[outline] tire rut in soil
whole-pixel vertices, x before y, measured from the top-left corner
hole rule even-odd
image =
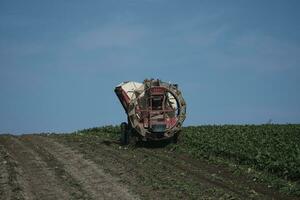
[[[157,181],[164,182],[165,173],[160,177],[162,171],[157,170],[157,167],[150,167],[154,165],[149,165],[149,168],[145,169],[142,163],[137,163],[138,160],[142,161],[144,160],[137,157],[133,159],[124,152],[113,149],[106,147],[101,143],[99,145],[101,146],[90,145],[89,141],[83,141],[83,143],[77,144],[72,142],[72,143],[67,142],[61,138],[56,140],[62,142],[69,145],[74,149],[78,150],[84,154],[87,158],[92,160],[99,165],[103,166],[104,170],[115,176],[119,176],[122,181],[127,184],[131,186],[131,189],[140,195],[144,199],[162,199],[187,198],[187,196],[181,192],[179,196],[173,190],[169,190],[166,188],[163,190],[158,190],[151,185],[151,181]]]
[[[287,196],[267,187],[267,185],[253,182],[250,177],[241,177],[241,175],[235,175],[231,172],[225,167],[220,167],[206,162],[191,158],[185,154],[180,154],[169,151],[162,148],[150,148],[138,147],[138,151],[142,151],[151,156],[163,161],[163,162],[175,167],[180,171],[186,171],[188,176],[192,179],[200,180],[200,182],[205,181],[215,186],[223,188],[225,191],[229,191],[237,195],[242,199],[279,199],[292,200],[296,198]]]
[[[241,198],[252,198],[253,190],[258,194],[257,198],[270,199],[277,199],[275,198],[286,199],[284,198],[290,199],[274,191],[268,191],[262,188],[266,187],[259,184],[255,185],[245,178],[244,177],[242,181],[238,180],[239,177],[229,172],[224,169],[221,169],[216,166],[206,164],[205,162],[201,163],[198,162],[194,159],[188,158],[188,156],[180,156],[175,153],[171,153],[160,149],[153,149],[139,148],[140,151],[142,151],[167,163],[182,171],[188,171],[189,177],[197,179],[200,181],[205,181],[211,184],[222,188],[235,194]]]
[[[1,200],[12,199],[18,199],[22,200],[25,199],[23,192],[23,189],[21,184],[20,175],[22,174],[17,164],[11,157],[7,152],[3,145],[0,145],[0,198]]]
[[[47,151],[59,162],[64,166],[66,171],[76,180],[81,183],[83,189],[89,193],[93,199],[131,199],[138,199],[138,197],[129,193],[126,187],[118,183],[118,180],[106,173],[100,168],[91,161],[84,159],[82,155],[78,153],[63,145],[56,142],[50,138],[48,138],[37,136],[31,136],[30,141],[41,148],[43,148]]]
[[[70,195],[71,199],[77,199],[88,200],[92,199],[92,198],[88,192],[84,190],[81,183],[80,183],[71,176],[65,169],[63,164],[57,160],[54,156],[39,145],[37,145],[32,141],[31,136],[27,137],[28,136],[22,136],[21,140],[23,141],[25,145],[33,149],[40,157],[43,161],[47,163],[48,169],[50,169],[54,172],[57,179],[63,184],[62,186],[64,191],[68,191]]]
[[[103,166],[106,171],[114,176],[117,176],[121,178],[125,184],[131,185],[131,187],[135,192],[139,194],[144,198],[153,199],[153,195],[158,198],[162,199],[166,194],[151,187],[151,184],[147,185],[142,183],[148,182],[154,179],[157,181],[164,181],[163,178],[159,176],[161,172],[157,172],[154,168],[150,169],[152,165],[149,165],[149,170],[142,167],[136,162],[132,160],[132,158],[124,156],[119,154],[122,152],[118,152],[111,149],[107,149],[101,147],[91,154],[91,152],[82,150],[86,157],[92,160],[99,165]],[[168,198],[171,197],[167,194]],[[136,159],[139,160],[138,156]],[[172,191],[169,192],[172,193]]]
[[[188,157],[182,154],[170,152],[168,150],[159,148],[152,149],[140,147],[123,150],[124,148],[118,146],[118,142],[100,139],[99,137],[89,137],[91,138],[82,137],[78,138],[58,137],[60,142],[67,144],[73,148],[81,151],[86,157],[103,166],[105,170],[116,176],[120,176],[123,181],[132,186],[133,190],[138,193],[143,192],[142,197],[146,199],[154,198],[151,194],[145,196],[145,193],[157,193],[157,197],[164,199],[176,198],[201,199],[209,198],[212,199],[220,199],[218,198],[229,199],[295,199],[284,195],[270,189],[266,189],[266,185],[251,183],[250,179],[246,178],[239,180],[234,180],[240,178],[222,166],[217,166],[207,163],[201,163],[196,159]],[[163,183],[172,184],[172,181],[180,180],[182,182],[189,183],[186,186],[191,188],[181,188],[181,191],[175,191],[176,189],[180,190],[180,187],[170,187],[154,189],[152,180],[156,183]],[[220,192],[204,193],[200,194],[191,190],[196,189],[192,187],[193,184],[197,186],[196,190],[201,190],[205,191],[208,187],[214,188]],[[147,158],[151,158],[151,162],[147,161]],[[164,195],[167,193],[174,193],[170,195]],[[145,163],[141,162],[146,159]],[[170,175],[167,178],[166,174]],[[184,174],[182,177],[180,174]]]
[[[127,150],[127,154],[118,155],[121,156],[126,157],[125,162],[129,160],[133,156],[129,154],[133,153],[136,156],[135,160],[142,159],[146,157],[151,157],[155,166],[149,168],[155,169],[157,167],[156,163],[160,164],[164,171],[163,173],[167,173],[175,179],[196,184],[204,190],[210,188],[215,187],[219,189],[223,190],[231,194],[231,196],[238,198],[243,199],[247,197],[247,195],[249,199],[249,194],[243,192],[237,188],[236,189],[227,183],[228,185],[222,182],[214,179],[216,177],[212,177],[211,174],[201,168],[195,168],[187,163],[185,162],[181,162],[173,157],[169,157],[169,155],[166,155],[166,152],[160,151],[159,154],[154,153],[157,152],[153,149],[137,148],[134,152],[130,150]],[[116,156],[113,151],[109,149],[111,156]],[[157,175],[157,171],[162,172],[161,168],[153,171]],[[164,181],[164,179],[160,179],[160,175],[156,178],[160,181]],[[144,173],[146,171],[141,171]]]
[[[186,171],[177,169],[173,166],[167,163],[160,159],[153,157],[146,153],[142,152],[133,152],[130,150],[121,151],[117,156],[116,152],[112,149],[106,149],[104,146],[104,152],[112,158],[113,158],[127,168],[127,172],[131,171],[134,175],[147,180],[144,182],[149,182],[155,186],[153,187],[160,187],[159,184],[164,184],[170,185],[174,184],[172,189],[181,190],[182,197],[190,196],[190,198],[193,198],[197,195],[192,193],[197,190],[192,186],[196,186],[198,191],[200,188],[203,192],[215,186],[209,181],[202,179],[201,178],[201,182],[193,177],[184,177]],[[161,191],[159,195],[164,195],[165,192]],[[166,198],[170,198],[170,196],[166,196]],[[177,184],[179,186],[175,186]]]
[[[168,153],[161,151],[158,152],[158,155],[155,151],[142,148],[139,148],[139,151],[141,151],[150,156],[155,157],[160,160],[164,162],[166,166],[171,166],[182,173],[186,173],[186,176],[190,177],[189,178],[189,179],[193,179],[197,182],[205,182],[210,185],[213,186],[221,188],[226,191],[231,191],[229,192],[233,193],[240,198],[250,196],[238,188],[234,188],[231,184],[227,183],[223,183],[222,181],[218,180],[214,177],[207,171],[201,167],[197,168],[182,160],[178,158],[172,157],[170,157],[174,155],[167,155]]]
[[[7,150],[11,156],[18,164],[22,170],[22,174],[17,174],[17,172],[8,172],[9,174],[14,173],[22,177],[23,181],[21,184],[22,190],[22,198],[27,199],[46,199],[44,200],[70,199],[69,194],[62,190],[63,183],[59,182],[55,177],[52,171],[48,169],[47,165],[32,149],[25,146],[23,142],[17,137],[11,136],[1,137],[1,143]]]
[[[284,195],[273,189],[268,187],[268,185],[263,183],[255,182],[254,183],[253,178],[248,175],[243,174],[237,175],[239,174],[234,174],[232,170],[230,172],[229,168],[224,165],[222,165],[204,164],[208,162],[201,160],[194,159],[187,155],[185,154],[181,155],[175,154],[172,156],[174,159],[178,159],[182,161],[188,165],[191,166],[192,170],[191,173],[197,173],[197,170],[200,169],[204,171],[209,174],[216,174],[216,173],[222,178],[221,181],[223,185],[227,184],[234,188],[234,190],[245,190],[246,187],[250,193],[247,194],[251,195],[251,192],[255,191],[257,193],[261,195],[261,197],[259,198],[270,199],[279,199],[292,200],[295,198]]]
[[[109,143],[99,142],[97,145],[93,139],[92,142],[88,141],[84,141],[74,148],[79,148],[89,159],[93,159],[97,163],[106,166],[105,168],[111,173],[121,176],[123,180],[125,179],[128,183],[137,186],[139,181],[143,183],[138,186],[144,185],[143,190],[149,193],[156,192],[158,197],[167,199],[172,198],[189,198],[191,199],[196,198],[202,195],[204,199],[210,195],[212,190],[216,199],[224,196],[234,197],[237,199],[244,199],[245,194],[236,192],[220,186],[206,177],[188,173],[187,169],[179,168],[174,161],[170,163],[160,157],[154,156],[148,151],[139,148],[139,149],[120,150],[116,145],[106,145]],[[147,186],[148,183],[158,187],[162,186],[167,188],[160,188],[156,189]],[[118,168],[110,167],[117,164]],[[137,188],[133,187],[138,192],[142,192]],[[142,196],[151,199],[151,196]],[[97,154],[103,156],[94,156]],[[199,190],[201,194],[197,193]]]

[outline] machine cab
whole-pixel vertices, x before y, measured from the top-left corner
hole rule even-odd
[[[145,96],[149,99],[147,99],[147,108],[148,112],[146,118],[144,118],[144,122],[146,122],[149,130],[154,133],[161,133],[165,132],[168,128],[171,128],[172,124],[177,121],[174,120],[176,109],[172,108],[169,98],[169,94],[165,89],[165,88],[157,86],[158,87],[153,87],[149,89],[148,94]]]

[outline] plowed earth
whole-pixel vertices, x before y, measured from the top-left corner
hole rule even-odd
[[[118,142],[95,136],[49,135],[25,135],[21,136],[1,135],[0,140],[0,199],[50,199],[134,199],[294,199],[291,197],[282,195],[265,185],[254,182],[245,176],[235,174],[225,167],[213,165],[202,160],[192,158],[187,155],[175,152],[162,147],[156,148],[146,147],[142,145],[131,147],[120,146]]]

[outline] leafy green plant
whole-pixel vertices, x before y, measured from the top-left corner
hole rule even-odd
[[[264,170],[283,178],[293,180],[300,180],[300,125],[225,125],[223,126],[211,126],[185,127],[182,136],[183,145],[186,149],[196,155],[204,157],[217,156],[229,159],[240,164],[245,164],[253,166],[257,169]]]

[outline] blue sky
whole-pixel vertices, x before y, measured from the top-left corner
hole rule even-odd
[[[252,1],[191,1],[160,0],[58,1],[0,1],[0,133],[67,132],[85,128],[110,124],[118,124],[127,118],[113,91],[114,87],[121,82],[128,80],[141,81],[145,78],[160,78],[165,81],[178,83],[188,104],[186,125],[211,124],[262,124],[271,119],[275,123],[300,123],[300,7],[300,2],[291,0],[287,1],[266,0]]]

